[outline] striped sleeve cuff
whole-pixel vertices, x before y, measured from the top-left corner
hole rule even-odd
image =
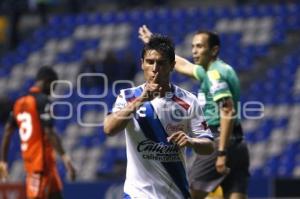
[[[196,137],[199,138],[207,138],[213,141],[214,139],[212,135],[213,134],[207,133],[202,133],[198,136]]]

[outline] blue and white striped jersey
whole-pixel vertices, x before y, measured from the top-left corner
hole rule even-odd
[[[204,118],[203,113],[196,97],[187,91],[172,84],[172,92],[168,93],[165,97],[157,97],[150,101],[144,103],[135,113],[127,125],[125,130],[127,157],[127,168],[124,189],[125,194],[130,198],[151,199],[169,199],[190,198],[186,169],[185,159],[184,155],[185,151],[174,144],[167,141],[167,137],[178,131],[183,131],[192,137],[206,138],[213,139],[211,132],[207,127]],[[112,110],[114,112],[121,110],[128,103],[142,94],[144,85],[137,87],[121,90]]]

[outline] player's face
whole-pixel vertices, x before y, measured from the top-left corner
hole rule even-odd
[[[175,62],[171,63],[167,57],[163,57],[158,51],[154,50],[147,50],[145,54],[144,59],[141,60],[142,64],[142,68],[144,71],[144,75],[145,79],[147,82],[152,81],[156,73],[158,73],[158,79],[156,83],[162,84],[165,83],[169,83],[169,77],[170,73],[173,69],[175,64]]]
[[[197,34],[193,37],[192,46],[192,54],[195,65],[196,64],[204,66],[208,66],[209,62],[213,59],[212,51],[209,46],[209,37],[207,34],[203,33],[199,34]]]

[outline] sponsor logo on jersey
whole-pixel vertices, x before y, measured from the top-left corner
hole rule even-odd
[[[175,145],[173,144],[166,144],[162,142],[158,143],[153,141],[149,139],[148,139],[140,142],[137,147],[137,151],[142,154],[143,159],[160,161],[161,162],[169,162],[180,161],[179,154],[180,149]]]

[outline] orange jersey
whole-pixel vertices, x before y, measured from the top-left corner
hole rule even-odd
[[[19,134],[21,142],[21,146],[22,156],[24,161],[24,165],[26,172],[30,173],[37,172],[44,172],[56,166],[55,160],[54,151],[45,134],[43,129],[45,125],[52,125],[52,120],[50,114],[50,104],[48,99],[46,95],[42,94],[37,87],[32,87],[29,94],[18,99],[15,104],[13,110],[13,115],[16,122],[19,128]]]
[[[55,167],[51,169],[46,173],[45,174],[33,173],[29,173],[26,178],[26,190],[27,198],[28,198],[49,199],[51,193],[57,193],[62,191],[62,183],[59,176],[57,169]]]

